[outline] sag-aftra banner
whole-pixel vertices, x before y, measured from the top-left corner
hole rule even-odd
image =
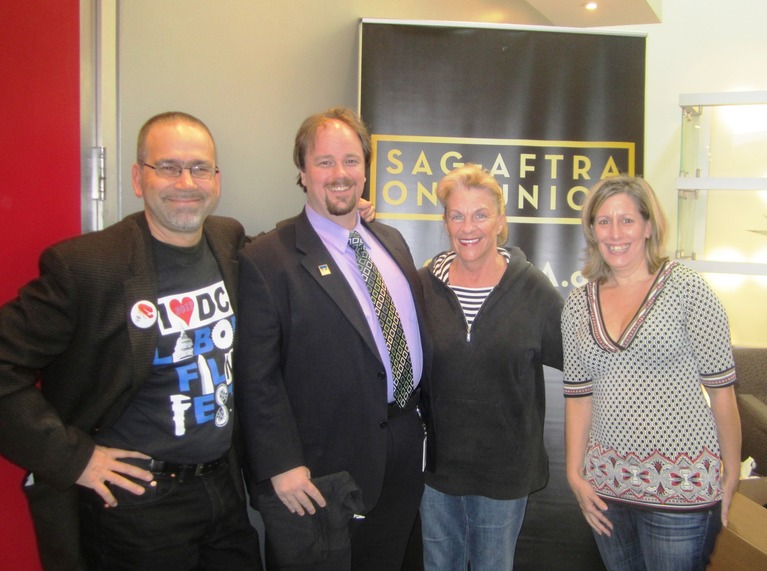
[[[369,195],[376,205],[378,219],[399,229],[410,244],[417,266],[450,247],[442,222],[442,210],[435,193],[437,182],[450,170],[467,162],[479,163],[494,175],[505,193],[510,245],[519,246],[534,265],[542,270],[565,297],[571,288],[582,284],[583,239],[578,219],[587,191],[598,179],[621,173],[643,173],[645,56],[645,36],[554,28],[502,27],[485,25],[363,20],[361,26],[360,110],[373,135],[373,159],[368,177]],[[589,530],[566,483],[564,473],[562,376],[547,382],[546,443],[550,458],[550,481],[546,489],[532,496],[517,552],[515,569],[599,569],[601,564]]]
[[[374,153],[369,177],[369,193],[375,203],[379,219],[400,229],[408,240],[418,265],[449,245],[441,225],[442,209],[435,195],[436,184],[447,171],[466,162],[479,163],[491,172],[507,194],[506,214],[509,226],[509,243],[521,247],[535,265],[545,271],[560,289],[582,284],[579,270],[583,244],[578,226],[580,212],[587,190],[600,178],[620,173],[641,174],[643,155],[645,37],[512,27],[501,28],[362,21],[360,110],[373,135]]]

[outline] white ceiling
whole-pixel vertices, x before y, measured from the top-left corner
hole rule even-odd
[[[583,7],[587,0],[526,0],[531,7],[539,12],[555,26],[570,27],[592,27],[660,23],[661,0],[597,0],[598,8],[593,11],[587,10]]]

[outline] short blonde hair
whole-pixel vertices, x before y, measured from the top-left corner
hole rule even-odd
[[[489,193],[495,201],[497,208],[497,214],[505,217],[505,205],[502,190],[493,176],[478,165],[472,163],[468,163],[451,171],[441,179],[436,190],[437,196],[444,209],[451,193],[458,188],[474,189],[483,190]],[[508,225],[504,222],[501,231],[497,237],[497,245],[504,245],[508,238]],[[444,210],[442,219],[446,219],[447,214]]]
[[[593,226],[596,215],[607,199],[619,194],[625,194],[634,200],[643,219],[651,224],[651,233],[645,244],[645,256],[650,273],[655,273],[667,259],[664,246],[666,237],[667,222],[653,189],[643,178],[621,175],[601,180],[594,185],[590,191],[583,208],[581,218],[582,229],[586,240],[586,261],[582,273],[587,280],[603,283],[611,276],[612,271],[601,254]]]

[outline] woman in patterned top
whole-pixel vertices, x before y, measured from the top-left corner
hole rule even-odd
[[[425,570],[430,571],[465,571],[470,563],[472,571],[500,571],[512,569],[517,538],[521,527],[529,494],[547,485],[548,461],[543,440],[545,406],[544,365],[562,369],[562,348],[560,322],[563,300],[546,276],[529,262],[518,247],[501,248],[508,238],[503,193],[492,175],[477,165],[469,164],[452,171],[439,182],[436,193],[444,208],[444,224],[453,248],[436,256],[429,267],[420,269],[426,303],[427,321],[433,342],[432,372],[424,388],[428,428],[426,486],[421,506]]]
[[[738,483],[740,455],[740,424],[733,387],[735,376],[727,317],[720,302],[699,274],[663,255],[666,222],[652,189],[643,179],[621,176],[600,181],[591,191],[582,211],[582,225],[587,244],[587,259],[583,274],[590,282],[570,293],[562,317],[565,368],[566,464],[568,481],[592,530],[604,561],[609,570],[704,570],[722,524],[726,525],[729,505]],[[710,400],[708,406],[701,384]]]

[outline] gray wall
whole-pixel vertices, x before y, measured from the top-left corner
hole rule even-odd
[[[121,202],[118,218],[141,208],[141,202],[133,196],[129,172],[135,157],[135,137],[142,123],[153,114],[172,109],[190,112],[208,123],[217,141],[222,177],[222,199],[217,213],[238,218],[250,234],[269,229],[279,220],[298,213],[304,202],[303,192],[295,184],[296,170],[292,163],[293,136],[304,117],[332,105],[343,104],[357,108],[358,24],[360,18],[466,21],[542,25],[548,22],[522,0],[353,0],[322,2],[315,0],[118,0],[118,105]]]

